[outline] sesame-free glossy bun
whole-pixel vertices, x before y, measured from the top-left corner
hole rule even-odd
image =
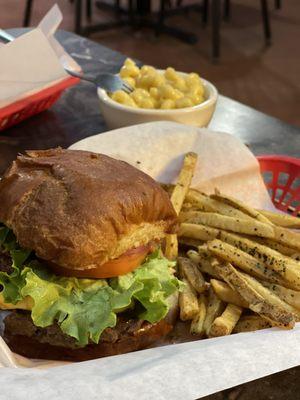
[[[27,151],[25,155],[18,156],[6,173],[0,183],[0,221],[12,229],[20,245],[25,248],[34,250],[38,257],[65,268],[76,269],[85,269],[96,268],[109,260],[117,258],[129,249],[147,244],[153,240],[160,240],[168,233],[173,233],[176,226],[176,214],[166,192],[149,176],[125,162],[113,159],[105,155],[82,151],[57,149],[34,151]]]

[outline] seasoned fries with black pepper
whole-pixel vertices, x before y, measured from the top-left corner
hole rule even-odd
[[[208,249],[214,256],[218,257],[223,260],[232,263],[236,266],[249,274],[249,275],[263,279],[271,282],[283,284],[285,283],[285,279],[280,273],[276,272],[272,269],[267,267],[263,262],[261,262],[251,255],[241,250],[240,249],[220,240],[216,239],[217,240],[212,241],[207,244]]]
[[[192,320],[190,328],[191,333],[204,337],[215,337],[267,328],[275,326],[291,330],[300,317],[300,234],[286,228],[300,228],[300,219],[254,209],[238,200],[217,192],[212,195],[207,195],[189,187],[180,208],[178,238],[181,249],[188,258],[179,258],[179,270],[181,275],[189,285],[181,299],[181,320]],[[173,187],[167,186],[168,191],[174,190]]]
[[[199,269],[197,267],[189,258],[179,257],[178,259],[178,263],[180,275],[182,278],[186,278],[191,285],[197,293],[201,294],[202,293],[206,291],[207,285],[203,276]]]
[[[241,316],[243,309],[239,306],[231,304],[228,304],[223,312],[220,316],[215,319],[211,326],[209,333],[209,337],[216,337],[230,335],[237,323]]]
[[[198,224],[182,223],[180,226],[178,233],[178,236],[181,237],[181,236],[199,240],[204,241],[212,240],[218,237],[219,233],[218,229],[213,228],[203,225]]]
[[[199,307],[199,311],[195,316],[191,324],[190,331],[192,334],[203,335],[204,335],[205,331],[204,330],[204,322],[206,317],[207,309],[207,299],[203,293],[199,297],[198,301]]]
[[[179,214],[181,210],[184,200],[192,180],[195,168],[197,161],[197,153],[190,152],[185,155],[182,168],[179,175],[178,180],[173,190],[170,198],[174,208],[177,214]],[[167,235],[166,238],[165,253],[166,257],[172,260],[176,259],[178,252],[178,241],[176,235]]]
[[[183,321],[191,320],[196,316],[199,311],[199,306],[196,292],[195,291],[188,281],[184,278],[182,280],[185,284],[183,289],[182,290],[179,294],[180,319]]]
[[[212,195],[211,194],[211,198],[222,202],[230,206],[231,206],[245,214],[257,220],[267,224],[271,224],[270,220],[259,212],[260,211],[256,210],[240,201],[231,197],[220,193],[220,192],[216,191],[216,193]]]
[[[213,212],[221,214],[227,216],[238,218],[251,219],[249,216],[229,205],[216,200],[207,195],[204,194],[194,189],[189,189],[189,190],[186,196],[186,202],[192,206],[200,211]]]
[[[272,270],[280,275],[284,278],[285,282],[284,286],[286,286],[292,289],[300,290],[300,272],[299,263],[291,258],[282,255],[276,251],[245,238],[239,236],[234,234],[222,231],[220,237],[220,239],[227,243],[233,245],[256,258],[258,261],[262,261],[266,266],[267,268]]]
[[[233,232],[270,238],[274,238],[274,230],[272,226],[254,219],[249,220],[249,219],[236,218],[209,212],[197,211],[188,211],[180,213],[179,218],[180,222],[195,224],[207,225],[210,227],[226,230]]]
[[[248,316],[242,316],[236,325],[233,331],[233,333],[238,333],[255,331],[272,327],[272,325],[266,320],[258,315],[250,315]]]
[[[264,296],[258,292],[256,287],[247,279],[246,274],[237,271],[231,264],[228,263],[224,264],[220,264],[217,268],[218,272],[228,285],[239,293],[248,304],[250,309],[268,321],[273,325],[278,327],[290,329],[294,327],[295,323],[295,318],[293,313],[286,310],[286,306],[280,305],[272,301],[268,296]]]
[[[300,291],[293,290],[279,285],[268,282],[262,281],[261,284],[266,287],[285,302],[289,304],[299,310],[300,310]]]
[[[206,311],[206,316],[203,325],[203,329],[207,336],[209,336],[210,329],[213,322],[218,316],[220,316],[223,311],[225,306],[223,302],[218,298],[212,288],[210,288],[209,291],[208,303]]]
[[[247,306],[249,306],[247,302],[241,297],[237,291],[233,289],[226,283],[222,281],[216,279],[212,279],[211,278],[210,283],[214,291],[219,298],[225,303],[230,303],[240,307],[246,308],[250,308]]]
[[[189,250],[187,253],[188,257],[195,263],[197,264],[199,270],[203,273],[218,279],[219,277],[218,273],[214,267],[217,261],[214,257],[209,256],[208,258],[206,257],[201,256],[200,254],[193,250]]]
[[[260,210],[260,214],[264,215],[267,218],[275,225],[287,228],[296,229],[300,229],[300,219],[299,217],[295,217],[287,214],[282,214],[264,210]]]

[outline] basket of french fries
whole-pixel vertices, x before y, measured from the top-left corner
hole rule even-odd
[[[179,229],[177,235],[169,235],[166,240],[165,253],[170,259],[177,260],[177,272],[185,284],[179,296],[180,319],[190,324],[190,332],[204,338],[223,336],[241,332],[253,331],[274,326],[290,330],[300,318],[300,235],[297,231],[300,227],[300,218],[286,214],[281,214],[269,211],[257,210],[232,197],[220,193],[216,187],[214,194],[208,195],[190,187],[198,156],[191,152],[186,154],[176,185],[162,185],[168,192],[179,219]]]

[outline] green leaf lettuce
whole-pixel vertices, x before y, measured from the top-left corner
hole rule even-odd
[[[179,289],[181,284],[173,274],[172,268],[174,264],[162,257],[158,251],[151,254],[140,267],[128,274],[108,280],[102,279],[83,279],[59,277],[51,273],[36,260],[31,252],[20,248],[15,239],[12,232],[3,226],[0,230],[0,242],[1,250],[9,253],[13,261],[11,275],[0,271],[0,283],[3,288],[1,294],[6,302],[15,304],[27,296],[31,297],[34,302],[31,313],[32,320],[36,326],[45,327],[57,322],[64,333],[75,338],[80,346],[85,346],[91,341],[97,343],[102,333],[106,328],[116,326],[117,313],[129,307],[136,307],[139,318],[154,323],[165,317],[169,309],[167,298]]]

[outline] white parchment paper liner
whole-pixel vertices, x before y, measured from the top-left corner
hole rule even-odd
[[[0,343],[0,359],[2,366],[0,377],[1,390],[0,397],[6,392],[13,400],[24,399],[24,392],[32,400],[39,399],[52,400],[55,395],[60,399],[125,399],[156,400],[163,399],[182,400],[195,399],[271,374],[299,365],[300,361],[300,323],[293,330],[285,331],[275,328],[223,337],[167,346],[75,364],[31,360],[12,354],[2,339]],[[185,152],[193,150],[199,154],[199,161],[192,185],[208,192],[216,187],[257,207],[264,208],[273,208],[260,175],[257,161],[250,151],[237,139],[229,134],[219,133],[169,122],[156,122],[121,129],[88,138],[74,144],[71,148],[101,152],[126,161],[138,167],[163,182],[169,182],[176,179]]]

